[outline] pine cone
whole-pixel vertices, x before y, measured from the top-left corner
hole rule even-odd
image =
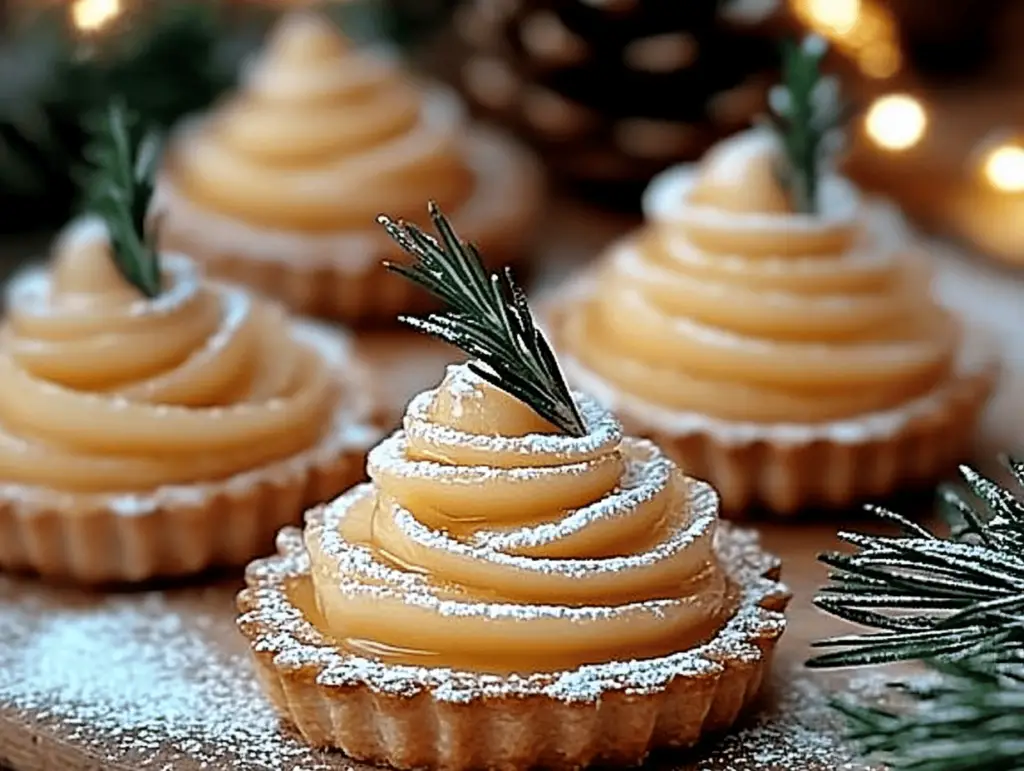
[[[483,114],[514,129],[542,152],[555,176],[586,185],[588,192],[633,197],[654,173],[674,163],[697,158],[716,140],[745,126],[765,107],[765,92],[776,76],[778,54],[769,33],[775,20],[776,0],[684,0],[473,0],[460,8],[456,18],[457,33],[470,49],[458,76],[468,100]]]

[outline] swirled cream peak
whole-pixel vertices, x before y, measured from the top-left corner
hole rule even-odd
[[[249,69],[239,92],[181,134],[169,153],[166,172],[177,188],[198,204],[225,215],[267,228],[303,232],[333,232],[370,229],[381,210],[406,219],[420,214],[424,200],[435,199],[443,209],[454,210],[469,194],[474,182],[459,150],[463,114],[457,103],[412,83],[390,59],[353,48],[326,18],[303,10],[283,17],[262,54]]]
[[[336,385],[322,356],[296,336],[290,322],[278,307],[254,298],[242,290],[203,281],[194,263],[179,255],[165,255],[162,261],[164,292],[148,300],[123,278],[114,265],[105,227],[98,220],[84,220],[70,227],[57,242],[50,270],[32,270],[14,281],[8,292],[7,316],[0,331],[0,480],[65,492],[100,493],[151,491],[161,486],[222,479],[291,455],[315,444],[336,403]]]
[[[792,208],[777,171],[781,153],[776,138],[769,132],[760,131],[743,133],[734,141],[721,143],[710,150],[702,165],[689,195],[689,202],[693,205],[707,206],[725,211],[772,214],[790,213]]]
[[[372,481],[332,503],[341,513],[339,529],[308,528],[306,536],[318,609],[331,633],[349,652],[392,662],[497,672],[555,671],[585,664],[658,656],[682,650],[710,639],[734,609],[735,595],[712,550],[718,502],[709,488],[691,483],[652,443],[624,438],[619,423],[592,400],[579,397],[588,432],[583,438],[558,433],[521,404],[461,366],[452,368],[439,388],[419,395],[409,405],[402,429],[371,451],[367,468]]]
[[[564,316],[563,341],[575,359],[617,392],[664,409],[736,421],[803,424],[843,419],[898,407],[935,387],[950,370],[959,334],[957,322],[930,298],[928,265],[882,233],[872,231],[863,217],[855,190],[834,176],[822,180],[822,213],[814,215],[789,212],[771,170],[774,148],[764,134],[752,131],[721,144],[697,168],[677,167],[656,178],[645,195],[646,226],[611,248],[591,288]]]

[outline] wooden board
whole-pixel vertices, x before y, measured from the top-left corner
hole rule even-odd
[[[0,577],[0,762],[18,771],[137,771],[150,770],[329,771],[366,768],[337,756],[310,751],[277,720],[254,683],[245,645],[234,629],[233,595],[241,583],[236,575],[170,587],[152,587],[136,592],[97,594],[43,585],[29,579]],[[814,555],[836,545],[834,534],[846,516],[830,515],[820,522],[761,526],[765,543],[785,560],[784,576],[795,592],[788,631],[780,647],[774,685],[761,714],[746,727],[717,744],[687,755],[654,759],[648,767],[694,771],[862,769],[839,739],[840,727],[826,705],[832,693],[848,689],[868,697],[895,673],[829,677],[802,669],[811,641],[845,629],[813,608],[810,599],[824,577]],[[1024,343],[1016,339],[1024,325],[1024,281],[962,259],[944,248],[934,248],[941,294],[973,319],[991,325],[1005,345],[1010,371],[984,425],[978,458],[990,456],[994,448],[1011,449],[1024,433],[1024,396],[1018,371],[1024,368]],[[384,333],[365,338],[363,346],[381,372],[383,395],[397,409],[412,393],[436,382],[451,353],[442,347],[403,333]],[[545,232],[539,283],[547,287],[631,223],[572,210]]]

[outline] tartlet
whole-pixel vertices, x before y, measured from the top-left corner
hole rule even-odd
[[[462,365],[451,368],[442,384],[410,402],[402,429],[370,451],[368,469],[371,481],[308,513],[304,532],[291,528],[279,534],[277,555],[251,564],[238,600],[240,629],[250,642],[260,683],[280,713],[314,746],[340,749],[354,759],[409,769],[568,769],[603,763],[636,764],[658,748],[685,747],[732,725],[757,694],[784,626],[788,591],[778,581],[779,561],[761,550],[754,534],[718,524],[716,494],[708,484],[686,477],[653,443],[624,437],[620,423],[592,399],[576,395],[587,432],[581,438],[561,433],[521,402],[490,385]]]
[[[974,429],[998,376],[999,361],[992,342],[983,331],[966,326],[930,297],[927,258],[910,249],[904,234],[888,230],[847,180],[834,176],[823,178],[819,214],[793,213],[776,173],[779,149],[771,132],[755,128],[718,145],[700,165],[674,167],[653,180],[644,197],[645,226],[609,248],[606,256],[551,303],[550,324],[569,380],[615,410],[629,430],[658,441],[690,474],[712,481],[722,496],[724,509],[733,514],[762,508],[783,515],[814,507],[837,507],[935,481],[968,452]]]
[[[98,218],[74,222],[57,241],[50,268],[31,268],[13,279],[7,291],[6,315],[0,337],[0,567],[83,583],[117,583],[191,574],[216,566],[238,566],[265,552],[282,526],[299,521],[304,508],[328,499],[360,479],[366,449],[378,439],[367,374],[344,333],[288,317],[281,308],[242,289],[204,280],[194,262],[179,254],[162,255],[164,291],[150,300],[124,279],[115,266],[106,227]]]
[[[190,254],[204,263],[212,275],[245,283],[305,314],[341,319],[349,323],[392,321],[396,314],[414,312],[429,305],[429,298],[380,268],[381,259],[395,256],[397,250],[374,222],[383,210],[414,222],[421,214],[423,201],[433,197],[449,214],[461,232],[478,244],[494,266],[516,263],[525,258],[541,207],[542,183],[539,165],[528,152],[494,131],[468,124],[458,97],[439,86],[416,84],[382,53],[354,50],[327,19],[306,10],[284,16],[262,54],[248,69],[239,92],[201,118],[188,122],[175,132],[166,155],[153,208],[159,219],[162,246]]]

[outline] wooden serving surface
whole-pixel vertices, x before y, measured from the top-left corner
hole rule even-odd
[[[235,630],[233,598],[241,582],[235,574],[170,586],[152,586],[131,592],[95,593],[42,584],[30,578],[0,577],[0,764],[16,771],[131,771],[150,770],[329,771],[366,768],[341,756],[309,750],[276,719],[253,680],[245,643]],[[759,525],[765,545],[784,559],[783,577],[794,591],[789,628],[779,648],[773,681],[761,712],[729,737],[684,755],[655,758],[648,767],[694,771],[737,771],[773,769],[867,769],[840,740],[841,725],[826,705],[834,695],[847,692],[867,699],[898,672],[824,674],[803,669],[811,641],[850,629],[814,609],[810,600],[825,576],[815,557],[821,551],[837,547],[836,530],[856,519],[857,528],[876,526],[853,512],[804,517],[800,521]],[[972,262],[940,246],[931,246],[938,269],[940,294],[970,319],[991,327],[1005,349],[1008,371],[982,429],[977,458],[983,465],[999,450],[1014,450],[1024,426],[1020,369],[1024,368],[1024,278]],[[366,336],[361,344],[380,373],[378,384],[395,417],[411,394],[437,382],[452,351],[410,333],[388,332]],[[561,207],[542,234],[537,285],[548,288],[634,222],[584,210]],[[902,510],[927,510],[927,495],[901,501]],[[0,258],[9,259],[25,247],[0,244]]]

